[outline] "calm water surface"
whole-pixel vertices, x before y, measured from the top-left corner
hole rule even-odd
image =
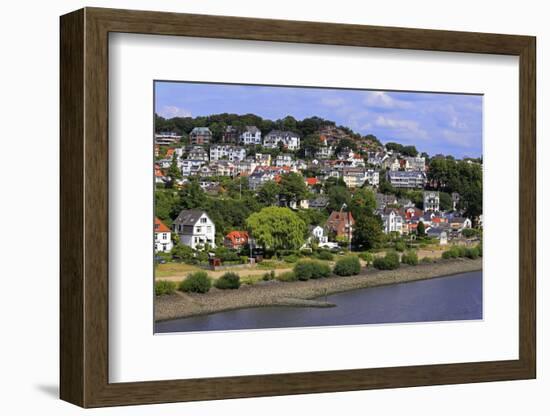
[[[371,324],[482,319],[482,272],[478,271],[451,276],[407,283],[363,289],[327,296],[327,300],[338,307],[326,308],[275,307],[251,308],[217,313],[209,315],[160,322],[155,325],[155,332],[177,332],[223,330],[275,328],[340,325],[353,324]]]

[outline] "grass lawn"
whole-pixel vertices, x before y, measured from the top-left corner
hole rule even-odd
[[[159,278],[180,275],[185,275],[192,272],[202,270],[201,268],[196,266],[183,263],[169,262],[163,264],[158,264],[155,268],[155,277]]]

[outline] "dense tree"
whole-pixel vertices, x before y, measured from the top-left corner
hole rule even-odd
[[[328,207],[329,211],[339,211],[344,203],[349,207],[351,203],[351,194],[349,190],[346,186],[337,185],[337,186],[331,186],[327,192],[328,199],[329,197],[329,202]]]
[[[179,198],[178,193],[170,189],[165,190],[155,190],[155,215],[169,226],[170,226],[172,220],[176,215],[173,208],[179,204]]]
[[[355,227],[353,233],[352,243],[357,249],[366,250],[379,247],[383,241],[384,237],[381,221],[378,216],[370,216],[362,215],[356,219]]]
[[[266,181],[259,189],[257,195],[258,200],[261,204],[269,206],[270,205],[275,205],[278,201],[278,196],[280,191],[280,187],[276,182],[272,181]]]
[[[297,250],[304,244],[307,228],[305,223],[298,215],[288,208],[276,207],[266,207],[260,211],[249,216],[246,222],[247,227],[257,244],[265,249],[274,250],[276,254],[282,250]]]
[[[169,168],[167,174],[170,179],[170,183],[173,184],[176,180],[181,179],[182,179],[182,173],[177,163],[177,157],[174,156],[171,163]]]
[[[418,152],[415,146],[411,145],[404,146],[404,145],[397,143],[392,142],[388,142],[385,146],[387,150],[391,150],[400,153],[405,156],[409,156],[414,157],[418,155]]]
[[[422,237],[426,235],[424,222],[420,221],[417,226],[417,236]]]
[[[197,180],[193,179],[187,183],[179,193],[178,203],[177,210],[178,212],[184,209],[188,209],[203,208],[205,204],[207,199],[206,195],[200,186]]]
[[[376,208],[376,199],[373,191],[367,188],[360,188],[355,191],[351,200],[351,204],[350,208],[353,215],[356,219],[366,215],[371,216]]]
[[[439,193],[440,203],[440,210],[443,211],[448,211],[452,209],[452,199],[450,194],[446,192],[441,192]]]
[[[381,170],[379,173],[379,182],[378,191],[383,194],[389,195],[392,194],[396,194],[397,190],[391,184],[387,179],[385,170]]]
[[[321,148],[322,144],[319,134],[311,134],[303,138],[305,139],[301,140],[301,146],[300,153],[302,157],[308,157],[310,158],[314,156],[317,151]]]
[[[335,149],[336,155],[347,148],[352,149],[350,150],[356,151],[357,149],[357,142],[351,139],[347,138],[342,138],[338,143]]]
[[[303,176],[294,172],[290,172],[292,173],[282,175],[280,181],[279,185],[280,191],[280,195],[287,201],[287,205],[291,201],[298,201],[302,200],[307,199],[308,195],[308,190],[304,180]]]

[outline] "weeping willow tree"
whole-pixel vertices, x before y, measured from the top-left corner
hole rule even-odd
[[[304,244],[307,228],[305,222],[295,213],[290,208],[274,207],[266,207],[260,211],[249,216],[246,222],[248,228],[257,245],[261,246],[264,250],[267,249],[273,250],[277,255],[280,250],[297,250]]]

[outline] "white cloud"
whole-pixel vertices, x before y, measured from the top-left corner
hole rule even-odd
[[[393,98],[388,93],[380,91],[371,91],[366,93],[366,95],[363,101],[367,106],[378,108],[387,109],[407,109],[411,108],[411,103]]]
[[[427,139],[428,135],[426,131],[422,129],[417,121],[410,120],[394,119],[382,116],[378,116],[375,122],[376,126],[389,129],[392,133],[398,137],[407,138]]]
[[[183,108],[177,107],[178,106],[174,106],[164,105],[158,112],[158,114],[165,118],[182,117],[192,117],[192,116],[191,112]]]

